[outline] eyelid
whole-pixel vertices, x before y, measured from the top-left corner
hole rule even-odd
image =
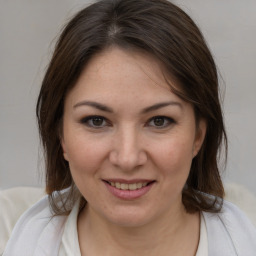
[[[148,126],[153,127],[157,129],[161,129],[166,128],[176,123],[176,122],[173,118],[165,116],[153,116],[155,117],[150,118],[148,122],[147,121]],[[167,120],[167,124],[162,125],[164,126],[149,125],[149,123],[153,121],[154,119],[158,119],[156,118],[164,118],[162,119]]]
[[[100,115],[91,115],[81,118],[80,123],[90,128],[95,129],[101,129],[106,127],[111,126],[111,122],[106,118]],[[170,126],[176,123],[176,122],[173,118],[166,116],[159,115],[151,117],[148,121],[147,121],[145,126],[154,127],[152,128],[161,129],[167,128]],[[99,118],[103,120],[103,124],[101,125],[94,125],[89,123],[90,121],[94,119]],[[160,119],[164,119],[164,124],[159,126],[150,124],[153,121],[158,118]]]
[[[80,121],[81,124],[85,125],[90,128],[96,129],[100,129],[110,125],[110,123],[108,119],[102,116],[98,115],[88,115],[90,116],[83,117]],[[107,124],[98,126],[92,125],[91,126],[88,122],[94,118],[98,118],[103,119],[103,123],[104,122]]]

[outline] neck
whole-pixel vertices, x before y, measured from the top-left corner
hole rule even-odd
[[[199,231],[200,227],[199,220],[199,214],[187,214],[182,204],[176,211],[171,211],[148,224],[138,227],[124,227],[109,223],[104,219],[98,215],[88,206],[80,213],[78,220],[78,227],[79,241],[82,255],[107,255],[116,256],[121,254],[126,256],[135,255],[148,255],[146,256],[157,255],[161,256],[170,255],[195,255],[197,249],[199,238]]]

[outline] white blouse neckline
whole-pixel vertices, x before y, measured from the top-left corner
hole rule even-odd
[[[66,256],[68,255],[81,256],[80,248],[79,244],[77,228],[77,219],[79,210],[79,206],[80,200],[78,200],[74,206],[66,221],[59,252],[59,256]],[[208,256],[208,244],[207,233],[206,224],[204,219],[203,214],[200,214],[200,238],[198,248],[196,255],[197,256]]]

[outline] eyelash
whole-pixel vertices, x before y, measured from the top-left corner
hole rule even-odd
[[[81,120],[81,123],[91,128],[95,129],[99,129],[103,128],[107,126],[111,126],[110,122],[104,117],[102,116],[87,116]],[[147,121],[146,125],[153,127],[157,129],[163,129],[168,127],[171,125],[176,123],[175,120],[169,117],[163,116],[155,116],[151,118]],[[160,126],[154,125],[150,125],[150,123],[157,120],[158,119],[162,119],[164,122],[164,124]],[[106,123],[102,125],[96,125],[90,122],[93,122],[93,118],[94,120],[98,119],[102,120],[103,123]]]
[[[105,118],[101,116],[88,116],[84,118],[81,121],[81,123],[91,128],[98,129],[108,126],[110,126],[110,122]],[[89,123],[93,121],[93,119],[101,119],[104,123],[105,121],[106,125],[100,126],[95,125],[91,123],[91,124]]]
[[[153,121],[156,121],[158,119],[162,119],[164,121],[164,125],[160,126],[152,125],[154,127],[158,129],[161,129],[166,128],[175,123],[174,119],[170,118],[171,117],[161,116],[155,116],[151,118],[148,122],[149,123]]]

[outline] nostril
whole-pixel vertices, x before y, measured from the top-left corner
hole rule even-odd
[[[123,165],[142,165],[146,162],[148,158],[146,152],[142,151],[143,150],[139,151],[123,152],[118,152],[115,150],[114,150],[110,152],[109,157],[110,161],[114,164]]]

